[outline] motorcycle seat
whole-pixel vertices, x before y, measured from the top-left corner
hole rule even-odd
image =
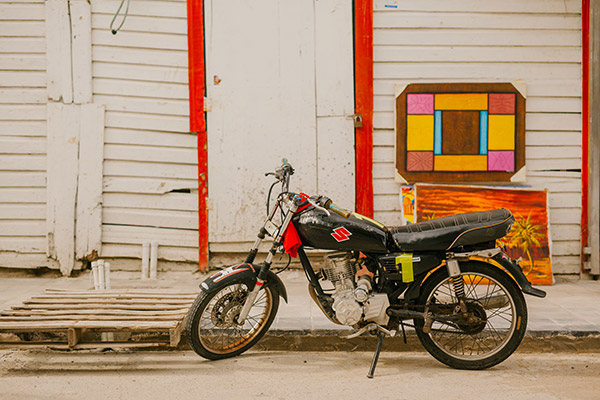
[[[388,228],[399,251],[447,251],[461,246],[487,242],[503,237],[508,233],[514,222],[514,217],[508,209],[498,209],[487,211],[459,214],[408,225]]]

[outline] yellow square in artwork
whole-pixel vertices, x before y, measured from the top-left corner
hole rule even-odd
[[[488,150],[515,150],[515,115],[489,115],[488,128]]]
[[[407,151],[433,151],[434,147],[434,115],[407,115]]]

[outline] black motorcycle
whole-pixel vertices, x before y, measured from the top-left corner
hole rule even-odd
[[[511,212],[505,209],[456,215],[400,227],[387,227],[372,219],[336,206],[328,197],[293,193],[289,191],[290,177],[295,171],[285,159],[283,165],[273,174],[277,179],[269,191],[269,199],[274,185],[281,181],[282,189],[271,211],[267,200],[267,217],[244,263],[226,268],[214,274],[201,283],[201,291],[187,315],[186,332],[190,344],[199,355],[212,360],[236,356],[251,348],[266,332],[275,318],[280,297],[287,301],[286,287],[271,269],[273,257],[281,250],[299,258],[309,281],[309,293],[328,319],[337,324],[352,326],[356,330],[349,338],[369,332],[378,336],[379,340],[368,375],[372,378],[385,335],[393,336],[406,326],[413,326],[422,344],[433,357],[452,368],[477,370],[491,367],[503,361],[513,353],[522,341],[527,325],[527,309],[523,293],[544,298],[546,292],[532,287],[519,265],[496,246],[496,240],[506,235],[514,222]],[[335,251],[326,254],[322,268],[316,272],[304,251],[305,247]],[[274,238],[264,263],[254,264],[260,242],[267,236]]]

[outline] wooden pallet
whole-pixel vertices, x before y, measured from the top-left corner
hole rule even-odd
[[[179,344],[186,314],[198,293],[190,292],[178,292],[155,289],[139,289],[92,291],[84,291],[53,289],[47,289],[40,295],[29,299],[17,306],[13,306],[10,310],[0,311],[0,334],[5,333],[23,334],[32,333],[62,333],[67,338],[67,342],[54,340],[46,341],[22,341],[0,342],[0,347],[48,347],[72,349],[169,346],[174,348]],[[82,342],[84,333],[91,331],[105,333],[124,332],[154,334],[168,334],[169,341],[155,339],[141,342],[125,341]]]

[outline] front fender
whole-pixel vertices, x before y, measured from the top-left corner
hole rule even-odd
[[[235,280],[239,280],[248,286],[249,290],[253,289],[256,283],[258,273],[261,267],[259,266],[247,263],[229,267],[219,271],[207,278],[200,284],[200,288],[206,292],[212,291],[226,286],[231,282]],[[288,302],[287,292],[283,283],[279,277],[270,270],[265,281],[265,286],[269,286],[275,289],[284,300]]]

